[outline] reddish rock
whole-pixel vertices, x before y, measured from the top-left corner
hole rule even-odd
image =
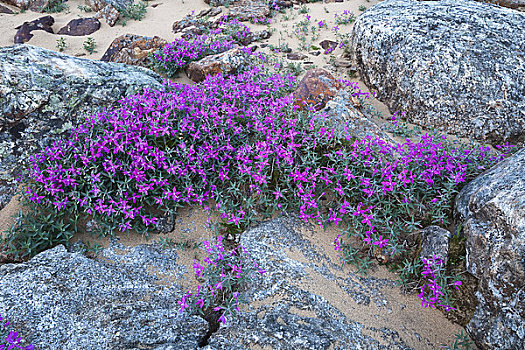
[[[196,82],[201,82],[209,75],[215,76],[221,73],[224,75],[234,74],[237,70],[246,60],[246,56],[240,49],[236,48],[216,55],[208,56],[198,61],[190,63],[187,68],[186,71],[187,76],[192,80]]]
[[[296,90],[293,94],[294,98],[294,104],[305,109],[310,106],[314,107],[318,111],[325,107],[326,103],[332,99],[337,93],[341,89],[341,85],[336,80],[330,73],[323,69],[316,68],[308,71],[299,84]]]
[[[24,22],[21,26],[14,28],[19,30],[15,33],[14,42],[16,44],[21,44],[29,41],[33,36],[31,32],[35,30],[43,30],[49,33],[54,33],[52,27],[51,27],[54,23],[54,18],[48,15],[29,22]]]
[[[100,19],[104,19],[109,26],[113,27],[119,19],[120,15],[119,11],[115,9],[112,5],[107,5],[95,14],[95,18]]]
[[[58,34],[62,35],[77,36],[82,36],[89,35],[95,32],[99,29],[101,24],[98,19],[94,18],[77,18],[79,19],[74,19],[70,21],[67,25],[59,30]]]
[[[150,53],[163,47],[167,42],[163,39],[159,37],[147,37],[131,34],[127,34],[119,37],[114,40],[106,51],[101,59],[101,61],[124,63],[129,65],[144,66],[149,66],[149,61],[148,57]]]

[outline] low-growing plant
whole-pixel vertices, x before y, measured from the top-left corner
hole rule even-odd
[[[367,7],[366,9],[366,6],[362,5],[360,5],[358,9],[360,9],[358,10],[363,12],[366,11]]]
[[[4,349],[9,350],[13,349],[28,350],[35,350],[34,346],[30,344],[31,345],[22,346],[22,337],[19,337],[19,333],[9,328],[10,322],[6,321],[0,314],[0,349]]]
[[[305,222],[314,221],[322,227],[335,224],[343,231],[336,240],[348,262],[359,262],[364,270],[370,258],[394,262],[407,248],[404,243],[406,236],[422,226],[434,225],[447,227],[454,197],[463,183],[504,158],[510,146],[504,145],[501,154],[491,152],[485,147],[461,147],[435,135],[423,134],[419,140],[393,144],[372,136],[357,140],[348,124],[331,119],[323,113],[314,113],[314,106],[297,106],[290,94],[296,83],[294,76],[271,73],[264,67],[256,67],[227,78],[220,75],[207,78],[202,84],[191,86],[167,82],[163,91],[148,91],[122,99],[120,107],[91,116],[66,140],[60,140],[31,158],[27,176],[27,198],[45,208],[45,213],[66,218],[90,216],[105,226],[99,234],[108,235],[131,229],[148,237],[148,227],[159,220],[152,212],[152,207],[171,215],[182,206],[197,204],[216,212],[224,222],[241,230],[275,214],[296,215]],[[29,235],[22,232],[10,237],[11,250],[24,250],[27,240],[32,248],[30,255],[55,243],[54,231],[48,231],[42,244],[38,235],[30,231]],[[354,86],[354,96],[370,96]],[[250,55],[251,59],[269,60],[263,55]],[[347,238],[360,242],[359,248],[349,244]]]
[[[251,260],[247,252],[240,246],[230,251],[225,250],[222,244],[222,236],[218,236],[217,243],[213,244],[207,240],[203,242],[207,256],[204,260],[204,265],[196,261],[193,266],[197,279],[202,283],[198,286],[196,294],[188,291],[179,302],[180,308],[180,312],[190,312],[194,314],[199,314],[207,318],[214,312],[218,312],[221,314],[217,321],[224,323],[236,315],[239,310],[239,304],[244,302],[244,295],[242,292],[247,284],[251,281],[255,273],[266,273]]]
[[[299,8],[298,13],[301,14],[305,14],[309,12],[309,8],[305,5],[303,5]]]
[[[62,37],[55,42],[57,42],[56,47],[60,52],[63,52],[67,47],[68,46],[64,37]]]
[[[90,6],[82,5],[78,5],[77,9],[78,8],[81,11],[88,13],[92,12],[92,8]]]
[[[83,44],[83,48],[90,54],[94,53],[95,52],[96,44],[94,38],[90,37],[89,36]]]
[[[472,346],[473,344],[470,340],[468,334],[464,334],[462,330],[460,331],[462,332],[455,334],[455,338],[449,346],[442,344],[443,348],[447,350],[469,350],[473,348]]]
[[[352,23],[355,22],[356,18],[354,14],[351,11],[345,10],[344,11],[342,14],[334,14],[335,20],[337,25],[347,25]]]
[[[47,6],[42,9],[42,12],[51,13],[57,13],[65,11],[68,11],[69,9],[68,5],[63,2],[63,0],[53,0],[55,1],[50,1]]]
[[[147,2],[143,1],[139,1],[141,2],[131,4],[131,5],[118,9],[121,17],[119,22],[122,26],[126,25],[128,20],[133,19],[131,20],[141,21],[145,17],[147,10]]]
[[[199,35],[189,40],[181,39],[177,39],[171,43],[166,44],[164,47],[154,53],[153,58],[153,64],[156,69],[171,78],[176,77],[182,68],[192,61],[198,60],[208,55],[219,53],[229,50],[233,47],[233,42],[227,36],[205,35]]]

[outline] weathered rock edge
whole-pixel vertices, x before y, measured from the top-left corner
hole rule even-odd
[[[478,346],[483,349],[525,349],[525,148],[514,155],[498,164],[465,186],[457,196],[455,212],[458,222],[462,224],[466,238],[467,270],[480,281],[477,293],[478,305],[473,317],[467,326],[467,330]]]

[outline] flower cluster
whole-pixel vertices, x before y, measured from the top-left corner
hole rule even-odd
[[[181,299],[178,303],[180,306],[180,312],[189,311],[203,315],[212,311],[222,313],[217,322],[226,322],[229,317],[233,317],[239,309],[239,305],[243,300],[243,296],[240,292],[251,279],[256,271],[261,274],[266,273],[255,262],[251,261],[247,253],[241,245],[232,251],[226,252],[222,244],[222,236],[219,236],[216,245],[206,240],[203,244],[206,250],[207,256],[204,260],[205,266],[196,261],[193,266],[197,278],[206,282],[199,285],[195,294],[188,291]]]
[[[353,23],[356,19],[355,15],[350,11],[346,10],[343,10],[345,11],[341,14],[334,14],[334,17],[337,25],[345,25]]]
[[[226,37],[215,35],[205,34],[203,35],[198,35],[189,40],[181,38],[167,44],[162,48],[153,54],[154,60],[154,64],[157,69],[165,73],[170,77],[175,77],[178,71],[190,62],[200,59],[208,55],[219,53],[229,50],[233,47],[233,42]]]
[[[446,311],[454,310],[444,299],[446,296],[442,287],[445,284],[440,280],[442,276],[442,269],[443,261],[441,258],[434,256],[430,259],[422,258],[424,266],[423,268],[422,275],[426,280],[425,284],[420,287],[420,294],[417,295],[422,301],[422,306],[427,307],[436,308],[436,305]],[[458,288],[463,282],[456,280],[449,284],[458,290]]]
[[[380,139],[355,140],[347,126],[337,126],[322,115],[311,116],[294,110],[292,97],[287,94],[294,82],[293,76],[264,75],[262,69],[255,69],[227,79],[221,76],[209,77],[203,84],[195,86],[168,84],[165,92],[149,91],[122,100],[120,108],[91,117],[68,141],[61,141],[30,159],[33,164],[31,177],[34,183],[26,192],[33,202],[42,202],[60,211],[66,209],[95,216],[112,225],[112,229],[132,229],[142,233],[159,219],[149,214],[147,208],[153,206],[172,213],[179,206],[190,204],[205,205],[212,198],[222,218],[230,223],[244,227],[254,222],[260,213],[269,218],[275,212],[290,213],[297,212],[301,219],[317,221],[320,225],[350,220],[355,227],[353,234],[369,242],[384,242],[388,238],[392,252],[399,251],[403,233],[415,229],[422,222],[426,224],[445,224],[456,186],[470,176],[481,171],[478,163],[483,160],[487,166],[496,162],[504,156],[490,156],[485,148],[470,150],[452,149],[445,139],[424,135],[419,142],[409,141],[395,145]],[[358,210],[366,202],[370,218],[348,215]],[[384,249],[384,243],[370,245],[377,249]]]
[[[0,350],[9,350],[13,349],[28,350],[34,350],[34,345],[21,346],[22,337],[18,337],[18,332],[11,330],[7,333],[7,328],[11,322],[8,321],[4,323],[3,321],[5,321],[1,315],[0,316]]]

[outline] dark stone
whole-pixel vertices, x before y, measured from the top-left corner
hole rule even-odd
[[[9,14],[14,14],[14,13],[11,9],[0,4],[0,13]]]
[[[427,128],[495,144],[507,142],[518,143],[525,139],[525,13],[512,10],[489,4],[465,0],[443,1],[386,0],[372,7],[358,17],[352,31],[352,46],[359,73],[368,87],[376,91],[378,99],[386,103],[391,111],[404,111],[408,122]]]
[[[57,34],[63,35],[76,36],[82,36],[89,35],[95,32],[99,29],[101,24],[99,20],[95,18],[77,18],[79,19],[74,19],[70,21],[67,25],[59,30]]]
[[[292,52],[287,54],[287,59],[292,60],[303,60],[307,58],[307,56],[303,54],[295,52]]]
[[[480,349],[525,349],[525,148],[514,155],[498,164],[466,185],[458,195],[455,203],[456,221],[463,226],[463,234],[466,238],[467,270],[480,281],[476,294],[478,305],[473,317],[466,327],[469,333]]]
[[[319,45],[325,50],[325,54],[331,53],[331,52],[337,48],[338,43],[330,40],[324,40],[319,43]]]
[[[55,21],[53,17],[48,15],[29,22],[25,22],[20,26],[19,26],[14,29],[18,29],[17,33],[15,34],[14,41],[15,44],[20,44],[28,42],[33,36],[31,32],[35,30],[43,30],[49,33],[54,33],[52,27]]]

